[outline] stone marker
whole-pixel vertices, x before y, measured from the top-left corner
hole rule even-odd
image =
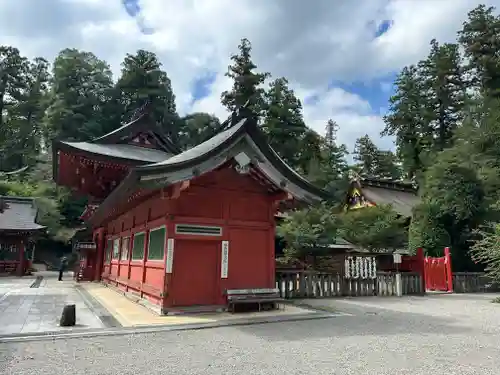
[[[76,309],[74,304],[70,305],[68,305],[64,306],[61,317],[60,322],[60,326],[66,327],[69,326],[74,326],[76,323]]]

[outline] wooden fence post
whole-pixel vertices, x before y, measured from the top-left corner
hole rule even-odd
[[[450,248],[449,247],[445,247],[444,251],[445,261],[446,272],[447,282],[447,292],[453,292],[453,280],[451,264]]]
[[[426,285],[425,264],[425,257],[423,248],[418,248],[417,251],[416,256],[418,260],[418,271],[421,277],[422,290],[425,295],[426,289]]]

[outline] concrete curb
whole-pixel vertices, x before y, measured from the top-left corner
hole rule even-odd
[[[0,343],[19,342],[36,341],[77,338],[108,336],[116,336],[132,334],[140,334],[166,332],[208,329],[227,327],[245,326],[287,322],[327,319],[346,315],[340,314],[308,313],[310,314],[298,314],[276,317],[270,317],[243,319],[234,319],[217,322],[200,323],[180,325],[151,325],[134,327],[112,328],[96,330],[76,330],[61,332],[62,331],[30,334],[17,334],[0,336]]]
[[[119,321],[98,301],[83,287],[80,285],[76,284],[73,286],[82,299],[87,307],[96,315],[106,328],[111,328],[122,327]]]

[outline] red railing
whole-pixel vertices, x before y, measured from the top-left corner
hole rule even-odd
[[[451,265],[450,251],[447,246],[444,250],[444,257],[425,257],[425,261],[424,265],[425,271],[425,282],[427,290],[436,291],[453,292],[453,283]]]

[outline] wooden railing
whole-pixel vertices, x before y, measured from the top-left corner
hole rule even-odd
[[[396,281],[396,274],[389,272],[378,272],[376,279],[346,279],[338,274],[333,274],[311,271],[278,271],[276,274],[276,287],[279,289],[281,297],[286,299],[297,298],[320,298],[349,296],[353,297],[358,296],[393,296],[397,295]],[[421,278],[418,273],[402,273],[402,290],[404,295],[414,294],[419,295],[423,294]]]
[[[471,293],[494,292],[500,292],[500,286],[492,281],[485,273],[481,272],[454,272],[452,276],[453,282],[453,291],[456,293]]]

